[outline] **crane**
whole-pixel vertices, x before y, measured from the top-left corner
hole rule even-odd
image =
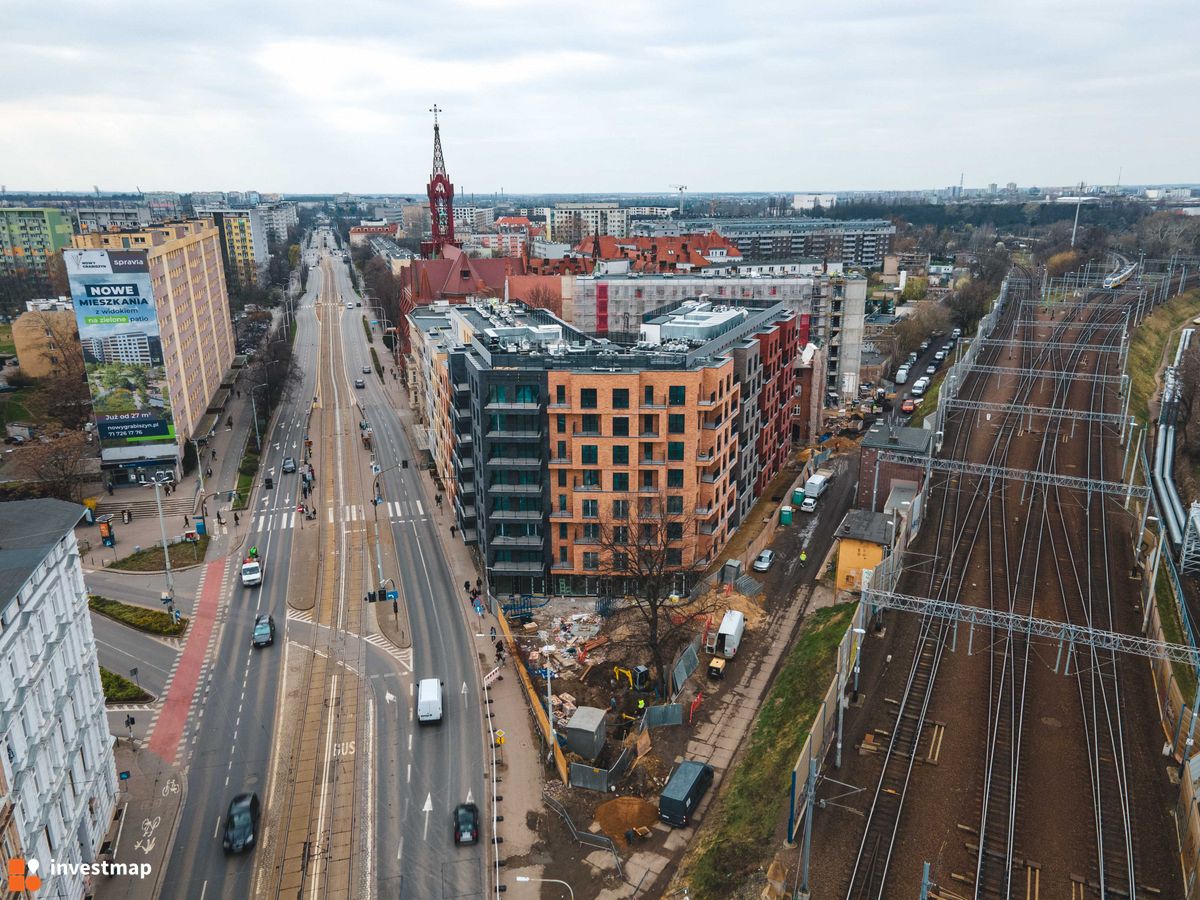
[[[679,191],[679,214],[681,219],[683,215],[683,199],[684,193],[687,189],[687,185],[681,184],[671,184],[670,187]]]

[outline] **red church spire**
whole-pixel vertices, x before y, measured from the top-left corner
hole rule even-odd
[[[434,150],[433,165],[427,189],[429,201],[432,226],[432,239],[422,243],[422,254],[428,258],[434,258],[441,255],[443,247],[448,244],[457,246],[454,236],[454,222],[453,207],[454,185],[450,182],[445,166],[440,137],[440,128],[438,120],[439,107],[435,104],[430,110],[434,115]]]

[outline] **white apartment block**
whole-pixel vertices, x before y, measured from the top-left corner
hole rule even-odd
[[[460,231],[463,235],[491,228],[495,221],[495,208],[484,208],[469,206],[457,207],[453,210],[456,238]]]
[[[629,234],[630,210],[620,208],[617,203],[581,203],[565,202],[556,204],[554,208],[545,208],[540,212],[547,219],[547,240],[571,243],[573,245],[586,238],[598,234],[624,238]]]
[[[673,275],[601,274],[574,277],[571,324],[586,333],[619,341],[637,341],[644,318],[662,308],[688,299],[705,298],[717,304],[741,305],[768,302],[784,302],[797,317],[802,343],[814,342],[827,350],[825,393],[849,400],[857,396],[865,319],[867,280],[861,276],[825,274],[760,276],[740,274],[715,276],[706,274]]]
[[[116,794],[116,774],[85,587],[73,528],[85,511],[81,506],[49,498],[0,504],[0,746],[0,822],[0,864],[6,872],[8,859],[17,856],[39,860],[43,884],[35,896],[77,900],[93,889],[84,876],[51,875],[49,862],[75,864],[93,862],[113,816]]]
[[[298,212],[295,204],[288,202],[275,203],[277,204],[259,206],[258,210],[261,215],[264,229],[271,240],[281,243],[286,241],[289,227],[298,226]]]
[[[806,193],[794,195],[792,205],[795,210],[802,211],[811,210],[817,207],[828,209],[836,205],[837,201],[837,195],[832,193]]]

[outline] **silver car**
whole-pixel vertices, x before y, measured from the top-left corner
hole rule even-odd
[[[768,549],[764,549],[758,555],[753,562],[752,567],[755,571],[765,572],[769,570],[775,560],[775,551]]]

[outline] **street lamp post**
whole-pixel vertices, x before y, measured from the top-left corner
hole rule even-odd
[[[558,879],[542,878],[530,876],[519,875],[515,877],[517,882],[526,883],[532,882],[541,883],[554,883],[563,885],[568,890],[571,900],[574,900],[574,895],[572,887],[568,882]]]
[[[167,600],[168,612],[173,612],[174,587],[173,576],[171,569],[167,537],[161,497],[162,485],[156,480],[154,484],[156,503],[162,544],[164,556],[164,567],[166,588],[163,599]]]
[[[196,456],[197,466],[197,471],[201,496],[205,493],[204,468],[197,440],[193,438],[190,441],[192,445]]]

